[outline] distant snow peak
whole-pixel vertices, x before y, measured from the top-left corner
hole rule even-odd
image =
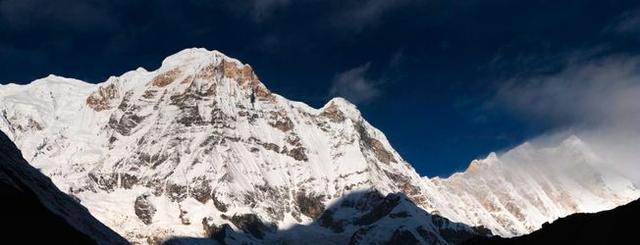
[[[640,197],[640,190],[620,174],[610,170],[602,160],[581,140],[576,136],[570,136],[554,145],[536,146],[526,143],[500,155],[490,154],[487,158],[473,161],[464,173],[453,175],[446,179],[425,180],[437,186],[444,198],[450,203],[445,205],[453,208],[453,214],[444,215],[455,221],[473,225],[481,225],[502,236],[514,236],[528,233],[540,228],[542,224],[576,212],[594,212],[613,208]]]
[[[577,136],[575,135],[571,135],[562,141],[562,146],[567,148],[570,149],[574,149],[575,151],[590,152],[591,152],[591,150],[585,142]]]
[[[477,172],[484,169],[488,169],[492,167],[492,165],[496,164],[501,160],[499,160],[497,155],[495,152],[491,152],[485,159],[477,159],[472,161],[466,170],[465,173],[472,173]]]

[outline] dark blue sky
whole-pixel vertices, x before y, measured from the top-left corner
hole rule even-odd
[[[618,54],[637,54],[640,20],[636,1],[433,1],[395,0],[324,1],[314,0],[208,1],[202,0],[164,1],[134,1],[128,0],[94,1],[0,0],[0,81],[24,83],[49,74],[54,74],[97,82],[140,66],[156,69],[164,57],[185,48],[200,47],[219,50],[252,65],[264,83],[272,90],[290,99],[302,101],[319,108],[332,96],[344,96],[356,103],[368,120],[385,133],[393,145],[421,174],[446,176],[455,171],[463,170],[472,159],[516,145],[531,137],[566,126],[563,121],[554,118],[532,117],[513,108],[498,97],[505,85],[522,78],[558,73],[575,59],[586,60]]]

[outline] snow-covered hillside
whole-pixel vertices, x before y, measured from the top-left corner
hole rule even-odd
[[[420,208],[458,222],[484,226],[501,235],[523,234],[532,231],[544,222],[578,211],[594,211],[611,208],[637,198],[640,192],[617,175],[598,168],[581,168],[591,164],[592,159],[587,151],[579,147],[574,154],[537,168],[529,164],[517,164],[518,160],[538,161],[525,154],[540,155],[545,162],[554,155],[551,149],[521,153],[519,149],[500,157],[491,156],[484,160],[474,161],[468,171],[444,180],[422,178],[391,146],[383,134],[364,119],[354,105],[343,99],[333,99],[321,108],[313,108],[303,103],[288,100],[268,90],[249,66],[215,51],[187,49],[166,58],[159,69],[150,72],[140,68],[98,84],[91,84],[72,79],[50,76],[25,85],[0,85],[0,127],[20,148],[28,160],[50,177],[59,188],[79,198],[97,218],[134,242],[152,242],[174,236],[204,236],[209,231],[202,224],[228,225],[237,230],[242,229],[231,222],[232,217],[254,214],[263,222],[273,224],[279,229],[289,229],[300,224],[311,224],[320,217],[325,209],[341,202],[341,198],[356,192],[400,193]],[[455,226],[458,230],[474,233],[469,227]],[[580,141],[572,138],[567,144]],[[412,234],[419,236],[414,228]]]

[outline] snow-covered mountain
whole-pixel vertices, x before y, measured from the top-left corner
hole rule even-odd
[[[422,178],[391,146],[383,134],[364,119],[354,105],[337,97],[318,110],[300,102],[290,101],[268,90],[249,66],[215,51],[187,49],[166,58],[159,69],[150,72],[140,68],[98,84],[54,76],[43,78],[26,85],[0,85],[0,127],[19,147],[27,159],[51,178],[58,187],[77,197],[100,220],[130,240],[137,242],[152,242],[176,235],[201,237],[210,233],[210,228],[228,224],[235,230],[242,230],[242,222],[234,224],[233,217],[252,217],[283,230],[317,222],[327,208],[341,206],[344,197],[357,193],[379,193],[383,197],[399,192],[405,200],[429,212],[459,222],[488,227],[495,233],[507,236],[531,232],[544,222],[578,211],[594,211],[611,208],[637,198],[640,192],[619,175],[590,165],[598,159],[574,137],[562,145],[575,150],[573,156],[562,149],[527,150],[525,146],[499,157],[493,155],[484,160],[474,161],[467,172],[444,179]],[[476,233],[473,229],[441,219],[436,222],[465,233]],[[417,223],[435,235],[440,233],[431,219],[417,219]],[[346,218],[347,230],[332,233],[341,236],[363,227]],[[369,210],[366,204],[353,212],[345,218],[362,216]],[[566,158],[553,159],[554,154],[565,154]],[[410,229],[411,234],[420,238],[417,229]],[[438,235],[436,240],[452,242]],[[384,232],[385,239],[390,239],[392,234]]]
[[[391,147],[383,134],[365,121],[354,105],[342,99],[333,99],[322,108],[315,109],[299,102],[293,102],[269,91],[258,79],[251,67],[218,52],[201,49],[188,49],[168,57],[157,71],[134,70],[96,85],[50,75],[25,86],[5,85],[0,88],[2,118],[0,129],[9,133],[28,159],[45,173],[62,189],[76,196],[101,220],[132,241],[145,241],[164,238],[172,235],[203,236],[203,220],[213,224],[233,223],[227,219],[240,215],[256,214],[261,221],[274,224],[280,229],[286,229],[296,224],[310,223],[321,215],[325,208],[342,198],[345,194],[357,191],[376,191],[382,194],[402,193],[418,205],[428,205],[420,176]]]
[[[446,179],[435,178],[429,179],[425,178],[424,181],[437,186],[439,192],[449,201],[446,205],[453,209],[456,216],[454,220],[472,225],[482,225],[503,236],[512,236],[526,234],[541,228],[542,224],[574,213],[595,212],[606,210],[625,204],[640,196],[640,189],[628,179],[608,166],[607,159],[601,159],[581,140],[575,136],[570,136],[558,145],[550,147],[540,147],[525,143],[499,156],[493,153],[484,159],[473,161],[465,172],[455,174]]]

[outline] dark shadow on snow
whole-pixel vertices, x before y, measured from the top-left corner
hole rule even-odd
[[[208,225],[203,221],[203,229],[208,229],[209,238],[202,238],[176,237],[165,242],[165,244],[210,244],[215,243],[232,244],[369,244],[373,242],[384,244],[457,244],[478,236],[486,236],[491,234],[487,229],[470,227],[459,223],[454,223],[443,217],[428,213],[417,206],[403,194],[397,193],[384,196],[375,190],[370,192],[353,192],[343,197],[324,210],[313,222],[307,225],[296,225],[287,229],[277,229],[275,225],[264,223],[255,214],[236,214],[232,217],[222,217],[236,226],[238,230],[233,230],[229,224],[214,224]]]

